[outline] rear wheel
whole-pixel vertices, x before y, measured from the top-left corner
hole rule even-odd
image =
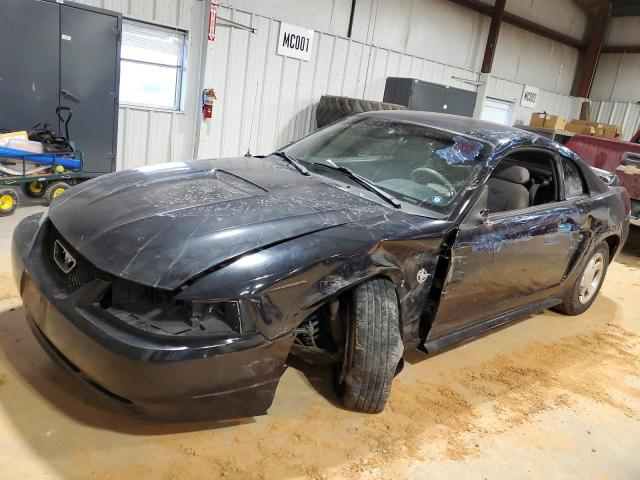
[[[46,189],[45,196],[46,200],[50,203],[56,198],[70,188],[69,184],[65,182],[54,182]]]
[[[8,216],[14,213],[18,205],[19,201],[17,193],[13,190],[9,189],[0,190],[0,216]]]
[[[577,315],[582,313],[588,309],[595,300],[605,278],[609,263],[609,249],[607,243],[601,243],[592,251],[577,277],[573,287],[566,293],[562,303],[555,308],[562,313],[569,315]]]
[[[349,317],[347,321],[348,333],[344,359],[336,375],[337,390],[347,408],[368,413],[377,413],[383,410],[389,396],[394,376],[402,358],[403,344],[400,336],[398,303],[393,285],[389,280],[378,278],[366,282],[355,288]]]

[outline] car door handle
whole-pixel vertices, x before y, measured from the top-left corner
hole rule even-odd
[[[80,103],[80,99],[75,95],[67,90],[63,89],[61,91],[61,95],[69,99],[78,103]]]

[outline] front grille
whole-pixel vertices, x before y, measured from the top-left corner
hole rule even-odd
[[[50,221],[48,222],[40,253],[42,257],[42,263],[51,277],[55,280],[56,287],[68,294],[73,293],[94,279],[100,279],[110,281],[114,279],[114,277],[98,269],[81,255],[68,242],[67,243]],[[76,261],[75,267],[68,273],[64,273],[57,264],[54,259],[54,245],[57,239],[72,256]]]

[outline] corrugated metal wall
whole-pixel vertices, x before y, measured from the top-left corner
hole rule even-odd
[[[332,33],[316,32],[312,62],[305,62],[275,55],[280,22],[263,14],[271,9],[279,18],[288,18],[289,11],[258,5],[259,14],[231,7],[220,7],[218,16],[257,28],[255,34],[219,23],[216,41],[207,43],[206,55],[202,55],[203,31],[207,18],[208,0],[77,0],[85,4],[122,12],[125,16],[189,30],[189,49],[185,113],[121,106],[118,145],[118,169],[164,162],[200,158],[239,155],[247,152],[266,153],[310,132],[315,127],[315,107],[322,94],[344,95],[375,100],[382,100],[385,81],[387,76],[407,76],[475,91],[475,86],[457,79],[479,80],[476,65],[481,57],[487,18],[444,0],[429,0],[427,12],[422,4],[411,6],[409,0],[393,4],[385,0],[365,0],[359,2],[353,40],[337,34],[345,29],[344,18],[351,2],[343,0],[333,0],[331,12],[318,20]],[[528,123],[532,110],[519,106],[524,82],[541,87],[536,111],[543,110],[574,118],[579,114],[580,100],[567,95],[576,58],[573,51],[549,41],[537,48],[522,31],[507,35],[513,28],[505,26],[496,58],[496,68],[488,86],[488,96],[514,102],[514,123]],[[594,103],[592,109],[596,120],[622,124],[627,139],[639,128],[640,106],[625,102],[603,101]],[[199,112],[200,89],[204,86],[215,88],[219,97],[212,120],[202,123]],[[394,18],[399,16],[398,21],[407,28],[404,54],[383,40],[393,34]],[[541,8],[542,0],[518,0],[509,8],[522,7],[545,17],[554,16],[554,9]],[[448,35],[435,35],[442,44],[435,49],[428,21],[437,23],[446,18]],[[570,34],[578,38],[584,27],[581,17],[573,12]],[[466,42],[447,43],[444,37],[459,39],[459,29],[470,33]],[[296,15],[306,18],[307,3],[295,3]],[[542,66],[531,49],[541,52],[548,63]],[[373,14],[381,6],[389,7],[378,16]],[[407,21],[405,12],[421,18]],[[232,3],[249,4],[247,0],[226,0]],[[615,96],[593,95],[597,97],[615,100]],[[204,85],[200,84],[202,67],[204,71]],[[548,82],[536,81],[542,75]],[[412,22],[421,24],[412,29]]]
[[[515,109],[513,120],[513,124],[529,124],[531,113],[543,111],[563,116],[569,120],[579,118],[582,99],[541,89],[535,109],[524,108],[519,105],[524,86],[522,84],[494,77],[490,77],[486,96],[513,102]],[[597,100],[591,100],[591,111],[592,121],[620,125],[622,132],[622,139],[629,140],[640,128],[640,104],[635,103]]]
[[[539,95],[535,109],[526,108],[520,106],[524,85],[516,82],[495,77],[490,77],[487,89],[487,96],[514,103],[514,113],[512,121],[515,125],[522,124],[528,124],[532,113],[535,112],[545,111],[564,116],[567,118],[571,118],[574,97],[540,89]]]
[[[167,26],[174,26],[189,32],[185,112],[175,112],[138,107],[121,106],[119,113],[119,125],[117,166],[118,170],[139,166],[165,162],[187,160],[193,158],[197,107],[196,99],[199,91],[201,57],[205,2],[197,0],[75,0],[79,3],[120,12],[131,18],[158,23]]]
[[[604,123],[610,123],[620,125],[622,129],[622,139],[629,140],[640,128],[640,104],[628,102],[604,101],[591,101],[591,111],[592,121]]]
[[[216,41],[208,44],[205,78],[205,86],[214,88],[218,95],[213,118],[201,126],[198,157],[204,158],[244,154],[250,149],[251,153],[266,153],[310,132],[315,127],[315,106],[322,94],[340,95],[381,101],[387,76],[409,76],[446,85],[475,90],[474,86],[457,79],[478,80],[478,73],[330,34],[315,32],[312,61],[307,62],[280,56],[275,53],[280,24],[279,20],[229,8],[219,8],[219,16],[257,29],[254,34],[242,29],[218,26]]]

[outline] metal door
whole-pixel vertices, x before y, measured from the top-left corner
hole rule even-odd
[[[119,17],[95,11],[65,5],[61,8],[60,97],[61,105],[70,107],[74,113],[70,125],[70,135],[77,148],[83,152],[85,161],[84,171],[88,173],[101,173],[110,172],[115,169],[119,59]]]
[[[0,129],[17,130],[29,130],[35,123],[42,122],[49,123],[55,131],[59,127],[55,111],[58,105],[59,83],[58,71],[59,53],[59,5],[37,0],[0,0],[0,42],[2,51],[0,65]]]

